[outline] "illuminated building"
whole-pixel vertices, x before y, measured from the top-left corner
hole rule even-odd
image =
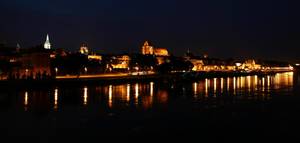
[[[291,66],[281,66],[283,67],[278,66],[274,67],[276,66],[272,67],[270,67],[269,70],[276,71],[292,71],[295,69]]]
[[[120,56],[116,56],[112,57],[112,64],[111,64],[114,70],[115,69],[127,69],[129,68],[130,58],[128,55],[122,55]]]
[[[204,71],[220,71],[221,69],[222,68],[218,65],[204,65],[203,68]]]
[[[154,48],[153,46],[149,45],[149,42],[147,41],[145,41],[144,45],[142,47],[142,54],[144,55],[148,55],[163,56],[169,56],[169,53],[167,49],[165,48]]]
[[[169,56],[168,50],[164,48],[155,48],[154,51],[154,55],[157,56]]]
[[[255,60],[246,60],[242,66],[243,66],[243,69],[248,70],[257,70],[261,69],[261,65],[257,64],[256,64]]]
[[[44,44],[44,48],[47,49],[51,49],[51,43],[50,45],[49,35],[47,34],[45,43]]]
[[[203,60],[194,59],[190,59],[192,60],[189,60],[194,66],[192,70],[195,71],[199,71],[203,70],[203,66],[204,66]]]
[[[231,71],[235,71],[236,70],[236,66],[234,65],[226,65],[226,70]]]
[[[153,46],[150,46],[148,41],[145,41],[145,42],[142,48],[142,54],[145,55],[153,55],[154,54],[154,50]]]
[[[156,58],[158,65],[160,65],[164,63],[166,63],[167,59],[168,58],[162,57],[156,57]]]
[[[91,53],[93,54],[89,54],[89,50],[87,44],[82,44],[79,50],[80,53],[84,55],[87,55],[88,59],[91,60],[101,61],[102,60],[102,56],[95,54]]]
[[[92,55],[88,55],[88,59],[90,60],[94,60],[101,61],[102,60],[102,56],[94,54]]]
[[[81,54],[88,55],[89,51],[87,45],[86,44],[82,44],[79,51]]]
[[[49,49],[45,49],[45,45],[42,44],[37,46],[28,48],[22,48],[22,50],[18,44],[16,47],[8,47],[4,45],[0,48],[0,60],[5,61],[11,66],[7,67],[0,67],[0,69],[3,73],[0,77],[2,79],[32,79],[45,78],[51,76],[50,63],[51,54],[53,54],[53,50]],[[46,46],[49,41],[49,37],[47,35]]]

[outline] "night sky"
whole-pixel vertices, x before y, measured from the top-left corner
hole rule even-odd
[[[187,0],[69,0],[1,0],[0,3],[0,42],[3,42],[14,45],[19,42],[22,47],[28,47],[40,44],[44,42],[47,33],[49,33],[51,42],[54,48],[63,48],[74,51],[78,49],[81,43],[87,43],[92,50],[107,53],[137,52],[145,40],[151,41],[155,47],[163,47],[167,48],[175,55],[182,55],[189,48],[193,53],[200,54],[205,52],[214,57],[226,58],[231,57],[249,57],[269,59],[292,60],[300,60],[299,54],[300,50],[300,32],[299,3],[293,3],[288,0],[198,0],[191,1]]]

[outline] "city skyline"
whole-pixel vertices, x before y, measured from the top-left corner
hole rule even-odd
[[[81,42],[77,47],[67,48],[56,46],[57,47],[52,47],[52,41],[50,44],[49,36],[50,38],[49,34],[46,34],[46,40],[45,42],[41,42],[31,46],[23,47],[20,43],[4,43],[6,42],[0,43],[5,45],[3,46],[7,46],[12,48],[16,44],[15,47],[18,48],[24,48],[26,49],[35,47],[39,46],[43,46],[46,49],[52,49],[54,50],[59,49],[63,49],[72,52],[81,52],[82,45],[84,45],[90,50],[89,52],[101,54],[125,54],[142,53],[141,49],[144,45],[146,41],[146,43],[150,42],[152,46],[154,46],[152,42],[152,41],[147,40],[143,41],[144,44],[140,43],[139,47],[124,49],[125,50],[115,51],[107,50],[107,51],[103,49],[93,47],[89,47],[89,44],[85,42]],[[256,57],[252,55],[244,56],[245,57],[241,56],[226,57],[215,57],[217,56],[211,57],[208,52],[202,50],[201,52],[193,51],[191,51],[191,48],[187,48],[186,51],[184,51],[178,55],[174,54],[171,50],[169,50],[173,48],[165,48],[165,47],[161,49],[167,49],[170,55],[179,56],[184,56],[188,53],[191,53],[195,55],[195,56],[199,56],[215,58],[232,59],[250,59],[269,60],[279,61],[292,62],[296,63],[300,61],[297,59],[281,59],[269,57]],[[157,48],[160,46],[156,47]],[[210,54],[213,55],[215,54]]]
[[[18,43],[23,47],[28,47],[33,46],[44,41],[45,32],[50,34],[53,47],[58,48],[63,48],[69,50],[77,50],[81,43],[88,43],[92,49],[114,53],[125,52],[123,51],[137,52],[139,47],[147,40],[152,41],[153,45],[167,48],[175,55],[181,55],[189,49],[196,54],[207,53],[212,56],[224,58],[237,57],[265,58],[269,59],[290,60],[294,61],[299,59],[297,54],[299,45],[298,39],[299,29],[297,25],[300,22],[296,18],[298,11],[291,2],[273,1],[247,1],[239,2],[233,1],[229,2],[217,1],[188,2],[176,1],[129,1],[125,2],[119,1],[94,1],[90,2],[74,1],[48,1],[44,0],[37,2],[33,0],[24,2],[3,0],[1,2],[1,15],[6,21],[2,24],[0,38],[0,42],[14,43]]]
[[[187,142],[219,142],[228,141],[232,142],[259,141],[267,142],[283,140],[287,142],[297,139],[300,116],[296,113],[300,112],[300,35],[299,2],[278,0],[0,0],[0,100],[2,139],[12,142],[85,142],[106,141],[113,142],[119,140],[123,142],[169,142],[173,140]]]

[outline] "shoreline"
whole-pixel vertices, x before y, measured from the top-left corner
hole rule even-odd
[[[224,72],[218,71],[220,72],[185,72],[187,73],[179,72],[181,73],[162,74],[137,75],[117,76],[103,76],[96,78],[73,78],[41,80],[18,80],[4,81],[0,81],[1,88],[7,88],[15,87],[13,88],[26,87],[33,87],[31,86],[40,87],[65,86],[77,86],[95,84],[99,85],[108,84],[119,84],[126,83],[147,82],[156,81],[164,83],[173,82],[191,82],[199,80],[215,78],[229,77],[250,76],[257,76],[261,77],[269,75],[274,75],[278,73],[293,72],[298,72],[296,71],[277,71],[257,72],[259,71],[251,72]]]

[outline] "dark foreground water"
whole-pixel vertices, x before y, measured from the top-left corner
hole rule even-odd
[[[118,85],[110,85],[66,86],[25,89],[18,87],[0,90],[0,140],[7,139],[11,141],[32,142],[99,142],[119,140],[123,142],[132,141],[144,142],[168,141],[172,140],[204,142],[211,141],[236,141],[240,142],[251,141],[287,141],[296,140],[300,134],[300,82],[296,73],[281,73],[274,76],[260,77],[256,76],[207,79],[192,83],[162,83],[158,81],[143,83],[129,83]]]

